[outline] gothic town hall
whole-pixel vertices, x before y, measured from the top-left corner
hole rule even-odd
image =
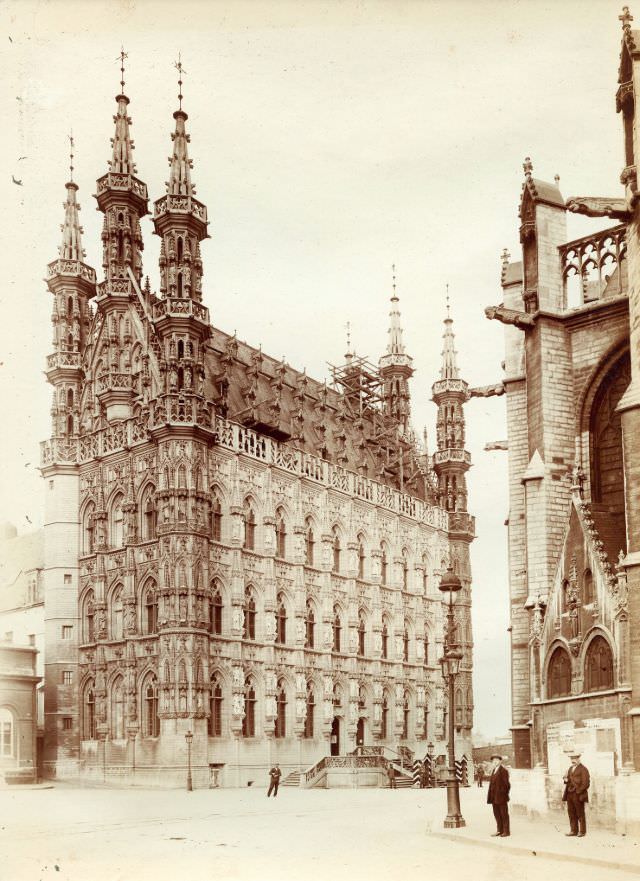
[[[102,214],[103,280],[84,262],[76,182],[67,182],[62,244],[46,275],[52,305],[53,349],[47,358],[47,378],[52,387],[52,437],[41,445],[45,498],[45,773],[182,785],[187,752],[185,735],[190,731],[194,786],[207,786],[214,776],[224,786],[246,785],[277,760],[286,774],[309,771],[328,755],[345,756],[358,747],[382,747],[388,756],[432,753],[436,764],[444,762],[447,718],[441,666],[444,615],[438,580],[450,564],[463,582],[456,610],[456,636],[464,655],[455,700],[456,754],[470,757],[473,720],[469,548],[475,524],[467,510],[464,404],[474,392],[458,374],[451,318],[446,314],[441,375],[431,389],[437,409],[437,451],[430,456],[411,428],[409,382],[414,368],[404,346],[395,284],[391,299],[389,342],[377,365],[349,351],[329,383],[317,381],[211,325],[204,281],[209,223],[206,205],[195,197],[183,99],[175,113],[170,174],[165,193],[149,206],[146,184],[137,175],[130,135],[129,97],[118,94],[110,165],[97,181],[95,198]],[[150,211],[161,246],[159,266],[149,273],[158,291],[143,274],[141,220]]]

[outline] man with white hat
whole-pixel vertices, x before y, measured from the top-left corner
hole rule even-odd
[[[590,783],[590,776],[587,768],[580,761],[581,755],[578,751],[569,754],[571,765],[564,778],[565,787],[562,799],[567,802],[570,825],[570,832],[565,834],[570,837],[584,837],[586,833],[585,805],[588,801],[588,790]]]

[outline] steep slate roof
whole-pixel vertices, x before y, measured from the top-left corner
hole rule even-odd
[[[502,286],[504,287],[516,284],[521,284],[523,280],[523,265],[522,261],[515,262],[506,264],[506,267],[502,276]]]
[[[366,440],[387,430],[392,460],[397,448],[397,422],[383,414],[379,408],[370,406],[363,411],[361,418],[354,412],[344,394],[271,357],[216,328],[212,327],[205,357],[207,377],[206,397],[220,404],[224,399],[223,385],[227,385],[226,402],[226,415],[229,420],[241,423],[281,440],[288,440],[302,451],[321,457],[324,446],[324,458],[347,469],[398,488],[397,476],[382,469],[385,457],[383,447]],[[427,495],[425,457],[412,448],[404,457],[405,491],[424,501]],[[418,475],[409,483],[405,482],[414,473]]]
[[[525,185],[534,200],[535,201],[544,203],[563,208],[565,207],[565,202],[557,185],[534,178],[529,177]]]

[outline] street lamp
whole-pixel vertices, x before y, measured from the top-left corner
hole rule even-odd
[[[187,746],[188,762],[187,784],[186,787],[187,791],[192,791],[193,788],[192,783],[191,760],[191,747],[193,739],[193,734],[190,730],[185,733],[185,738]]]
[[[449,597],[447,613],[447,623],[443,656],[440,660],[443,677],[448,684],[448,758],[447,795],[447,815],[444,821],[444,828],[457,828],[465,826],[465,821],[461,814],[458,782],[455,765],[455,746],[454,742],[455,732],[455,704],[454,691],[455,677],[459,674],[460,666],[463,655],[455,641],[455,630],[453,604],[455,595],[461,590],[462,586],[460,579],[449,564],[447,571],[440,580],[439,589],[444,594],[448,593]]]

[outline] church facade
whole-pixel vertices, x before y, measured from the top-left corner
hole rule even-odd
[[[625,9],[616,104],[623,125],[624,163],[621,180],[625,192],[615,197],[562,197],[558,177],[552,183],[535,178],[530,159],[525,160],[520,209],[521,261],[511,262],[505,250],[502,275],[503,303],[486,309],[488,317],[504,322],[506,347],[504,390],[508,416],[509,518],[513,740],[517,767],[544,767],[557,775],[570,749],[578,749],[593,772],[605,776],[640,769],[640,514],[639,353],[637,337],[640,320],[637,159],[640,149],[640,123],[636,118],[636,93],[640,87],[640,32],[631,29],[632,18]],[[568,212],[604,219],[600,231],[570,241],[567,233]]]
[[[224,786],[256,781],[276,759],[286,771],[307,768],[323,757],[375,745],[423,758],[429,742],[442,757],[446,746],[446,702],[438,660],[442,652],[443,615],[438,578],[450,564],[464,583],[457,609],[457,639],[465,653],[456,693],[457,753],[470,756],[473,719],[470,544],[475,524],[467,509],[464,404],[472,393],[457,371],[451,317],[445,319],[443,366],[432,393],[438,408],[438,449],[431,458],[411,430],[409,384],[414,367],[405,351],[394,282],[388,348],[376,366],[350,352],[327,386],[210,325],[203,284],[208,218],[206,205],[195,197],[182,97],[174,115],[173,152],[167,191],[151,208],[155,232],[161,239],[157,294],[143,278],[141,220],[149,211],[147,188],[135,172],[128,97],[117,95],[112,160],[97,182],[96,199],[102,213],[103,281],[84,261],[76,183],[69,181],[60,254],[47,268],[47,285],[52,296],[53,350],[47,359],[47,377],[53,388],[51,438],[41,445],[45,489],[45,773],[183,784],[186,762],[191,761],[194,785],[208,785],[213,771]]]

